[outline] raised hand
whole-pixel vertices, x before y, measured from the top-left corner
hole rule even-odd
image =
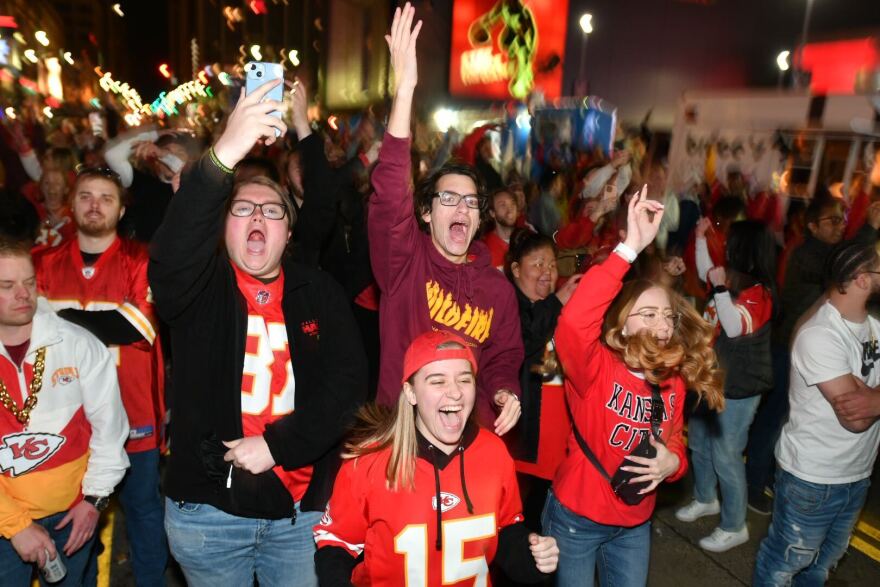
[[[225,166],[232,168],[247,155],[251,149],[260,139],[264,139],[266,145],[270,145],[276,141],[276,128],[283,137],[288,129],[281,119],[269,113],[275,111],[284,111],[286,105],[274,100],[261,101],[271,89],[281,83],[280,78],[265,83],[249,95],[242,94],[228,118],[225,130],[214,146],[214,153]]]
[[[664,207],[660,202],[648,199],[647,194],[647,183],[639,193],[633,196],[628,204],[627,225],[627,235],[624,243],[637,253],[643,251],[654,239],[658,232],[663,215]]]
[[[417,38],[422,25],[422,21],[418,21],[413,29],[412,25],[415,9],[408,1],[402,9],[398,7],[395,11],[390,33],[384,37],[389,47],[392,67],[395,77],[395,94],[402,90],[412,91],[416,87],[418,79],[416,51],[415,47]]]
[[[291,111],[293,125],[299,140],[303,140],[312,133],[308,118],[308,109],[307,88],[297,77],[293,82],[285,81],[285,85],[290,89]]]
[[[707,231],[711,229],[712,225],[711,220],[707,217],[702,217],[698,222],[695,228],[695,233],[697,238],[705,238]]]

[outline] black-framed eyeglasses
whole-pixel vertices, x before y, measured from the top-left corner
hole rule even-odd
[[[830,221],[832,226],[837,226],[845,222],[846,218],[843,216],[825,216],[818,219],[819,222],[826,220]]]
[[[259,208],[262,214],[266,219],[273,220],[282,220],[287,214],[287,206],[281,203],[271,202],[260,204],[246,200],[237,199],[232,201],[229,210],[232,215],[238,217],[248,217],[254,214],[255,210]]]
[[[637,316],[641,317],[646,327],[654,327],[658,325],[661,317],[670,325],[675,328],[680,324],[681,318],[681,314],[677,312],[666,312],[662,313],[656,310],[644,309],[637,312],[630,314],[629,317]]]
[[[464,199],[466,206],[472,209],[483,209],[487,204],[487,199],[477,194],[471,194],[463,195],[456,192],[448,191],[441,191],[434,194],[434,197],[439,198],[441,205],[453,207],[458,205],[461,200]]]

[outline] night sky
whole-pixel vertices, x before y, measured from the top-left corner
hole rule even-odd
[[[667,5],[673,8],[690,5],[696,19],[710,29],[721,27],[732,29],[738,39],[730,49],[745,56],[749,78],[754,85],[773,85],[777,73],[770,57],[785,48],[790,48],[799,39],[807,0],[570,0],[570,20],[576,28],[577,16],[586,11],[592,12],[599,28],[603,22],[603,10],[618,12],[624,3],[632,19],[639,19],[639,7]],[[155,95],[164,85],[156,70],[156,65],[168,59],[170,53],[168,45],[168,19],[173,17],[175,7],[196,0],[128,0],[121,3],[126,16],[123,20],[129,45],[131,79],[145,97]],[[819,40],[839,36],[880,35],[880,11],[875,0],[815,0],[810,28],[810,40]],[[614,42],[638,42],[650,47],[654,45],[651,38],[628,39],[625,25],[614,32]],[[239,4],[231,0],[227,2],[204,0],[205,9],[220,11],[225,4]],[[677,27],[675,22],[666,21],[662,24],[666,29],[656,31],[658,38],[668,38],[670,27]],[[441,10],[452,0],[432,0],[436,10]],[[682,25],[679,38],[686,40],[692,32]],[[593,53],[590,60],[603,58]],[[266,3],[272,11],[271,0]],[[571,46],[579,40],[568,41]]]

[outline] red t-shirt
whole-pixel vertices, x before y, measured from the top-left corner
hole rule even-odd
[[[509,242],[505,241],[499,236],[494,229],[482,237],[489,250],[491,259],[491,264],[498,269],[503,271],[505,263],[505,258],[506,254],[509,249]]]
[[[245,436],[262,436],[267,425],[293,412],[295,408],[296,387],[293,373],[286,326],[282,309],[284,278],[283,271],[272,283],[265,283],[245,273],[233,264],[239,289],[246,300],[248,313],[247,334],[241,389],[241,408],[243,432]],[[311,479],[312,467],[308,466],[288,471],[279,465],[272,469],[286,487],[295,501],[301,501]]]
[[[364,555],[364,562],[355,569],[351,581],[356,585],[397,587],[403,585],[457,586],[490,585],[489,565],[496,554],[499,530],[522,520],[521,503],[513,462],[502,441],[491,432],[479,428],[476,438],[464,451],[465,482],[473,507],[473,514],[468,511],[462,486],[460,455],[456,453],[439,472],[442,524],[442,549],[437,551],[436,542],[438,536],[434,468],[425,458],[417,458],[414,490],[404,489],[392,492],[386,485],[386,469],[391,452],[387,449],[346,461],[338,474],[330,501],[320,523],[313,528],[318,548],[332,546],[344,548],[354,557]]]

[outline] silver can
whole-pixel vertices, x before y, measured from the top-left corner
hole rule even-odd
[[[45,550],[46,558],[46,563],[40,570],[46,583],[55,583],[59,582],[65,578],[67,571],[66,567],[62,561],[59,553],[54,559],[49,559],[49,554],[48,550]]]

